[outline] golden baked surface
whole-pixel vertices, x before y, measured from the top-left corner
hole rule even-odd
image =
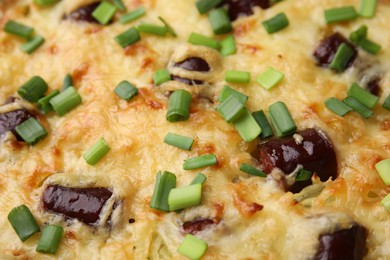
[[[124,259],[187,259],[176,251],[184,239],[183,223],[201,219],[213,219],[215,223],[195,234],[210,246],[203,259],[312,259],[319,247],[319,235],[351,227],[355,222],[367,229],[367,259],[390,259],[390,214],[380,202],[390,191],[390,186],[384,184],[375,168],[375,163],[390,157],[390,112],[381,106],[390,92],[390,50],[390,2],[379,0],[375,17],[371,19],[359,18],[351,22],[326,25],[323,11],[329,8],[352,5],[358,8],[359,0],[285,0],[267,9],[253,7],[254,15],[240,17],[232,23],[238,53],[224,57],[211,48],[191,45],[187,41],[190,34],[196,32],[222,41],[227,35],[214,36],[207,15],[198,14],[194,0],[123,0],[128,10],[144,6],[147,14],[128,25],[118,22],[122,13],[117,12],[113,22],[105,26],[93,23],[64,20],[63,15],[93,1],[65,0],[48,7],[41,7],[29,0],[0,0],[0,28],[11,19],[30,26],[45,38],[45,44],[29,55],[20,50],[21,38],[0,31],[0,103],[17,94],[17,89],[34,76],[39,75],[49,84],[49,90],[60,89],[65,75],[71,73],[75,87],[82,98],[82,104],[61,117],[52,112],[38,117],[48,132],[48,136],[33,147],[18,141],[9,133],[1,135],[0,157],[0,259]],[[313,127],[320,129],[332,140],[337,158],[338,177],[323,184],[316,178],[314,186],[318,192],[305,200],[293,193],[284,191],[272,177],[263,178],[251,176],[239,170],[241,163],[256,165],[255,152],[260,139],[245,143],[232,124],[228,124],[215,109],[220,91],[226,84],[248,96],[247,107],[249,111],[265,110],[278,100],[286,104],[299,130]],[[92,227],[77,220],[67,220],[60,215],[44,210],[42,206],[42,194],[49,185],[83,188],[88,187],[107,187],[113,192],[112,203],[118,203],[108,222]],[[313,52],[323,38],[337,31],[346,37],[363,24],[367,25],[369,38],[383,47],[377,55],[371,55],[359,49],[359,55],[353,66],[340,73],[316,65]],[[203,186],[201,205],[176,212],[166,213],[150,208],[157,171],[169,171],[177,176],[177,187],[187,186],[199,171],[208,178]],[[65,235],[55,256],[37,253],[35,249],[39,239],[38,233],[23,243],[17,236],[7,219],[8,212],[22,204],[28,206],[40,226],[54,223],[64,227]],[[355,82],[365,84],[371,72],[380,76],[380,99],[371,118],[365,119],[354,111],[341,118],[325,107],[324,102],[328,97],[345,98],[350,85]],[[159,24],[158,16],[163,17],[175,30],[179,37],[142,34],[139,42],[124,49],[113,40],[117,35],[141,22]],[[166,120],[169,90],[185,89],[192,93],[190,116],[187,121],[172,123]],[[154,71],[167,68],[180,77],[202,80],[207,83],[196,87],[170,80],[159,86],[153,84]],[[87,164],[82,154],[102,136],[110,146],[110,151],[94,166]],[[256,83],[256,77],[270,66],[284,73],[284,79],[273,89],[267,90]],[[218,165],[195,170],[183,170],[183,160],[209,153],[217,155]],[[212,69],[208,73],[183,71],[173,64],[193,56],[206,59]],[[290,23],[284,30],[271,35],[266,32],[261,22],[285,11]],[[169,131],[195,139],[192,151],[184,151],[164,143],[164,138]],[[139,94],[129,101],[122,100],[113,91],[122,80],[127,80],[139,88]],[[223,76],[227,70],[251,71],[251,82],[246,84],[226,83]]]

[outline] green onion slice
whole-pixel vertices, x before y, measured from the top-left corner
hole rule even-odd
[[[113,3],[118,10],[122,11],[126,11],[127,9],[122,0],[112,0]]]
[[[374,113],[368,108],[361,103],[355,98],[351,96],[349,96],[343,100],[344,103],[351,107],[354,111],[358,112],[361,116],[367,119],[367,118],[371,117]]]
[[[207,154],[201,156],[188,159],[184,161],[183,168],[185,170],[191,170],[209,166],[216,165],[218,161],[217,160],[217,156],[216,158],[215,154]]]
[[[24,205],[22,205],[12,209],[8,215],[8,219],[13,228],[20,239],[24,242],[34,234],[41,231],[34,217],[28,207]]]
[[[159,17],[159,19],[164,25],[168,33],[170,33],[172,36],[177,37],[177,35],[175,31],[166,21],[166,20],[159,16],[158,19]]]
[[[83,156],[87,163],[91,165],[95,165],[97,163],[109,152],[110,148],[108,144],[104,138],[102,136],[98,141],[85,152]]]
[[[170,211],[168,202],[168,198],[171,190],[175,188],[176,186],[176,176],[172,173],[165,171],[162,175],[160,171],[157,174],[154,190],[151,202],[150,207],[161,211],[168,212]]]
[[[346,104],[337,99],[333,97],[329,98],[325,101],[325,106],[330,110],[336,114],[342,117],[343,117],[350,112],[354,110]]]
[[[169,194],[168,200],[170,211],[174,211],[183,209],[199,205],[201,203],[202,195],[202,186],[201,182],[196,184],[191,185],[184,187],[171,189],[170,193]]]
[[[390,93],[385,100],[383,104],[383,107],[388,110],[390,110]]]
[[[109,23],[109,22],[115,14],[116,10],[116,7],[110,3],[106,1],[102,1],[97,8],[93,11],[92,16],[103,25],[105,25]]]
[[[30,102],[37,102],[40,98],[44,96],[44,95],[48,89],[48,85],[47,84],[42,78],[38,76],[35,76],[32,78],[22,86],[18,89],[18,94],[24,99]]]
[[[256,79],[259,84],[266,89],[269,90],[276,86],[279,82],[281,82],[284,77],[284,74],[277,70],[271,67],[269,67],[261,74]]]
[[[54,110],[58,115],[62,116],[69,112],[80,104],[81,104],[82,100],[80,95],[78,93],[74,87],[68,87],[67,89],[62,92],[58,95],[54,97],[49,101],[52,106]]]
[[[219,105],[218,105],[216,109],[228,123],[233,122],[237,120],[242,116],[243,116],[246,110],[244,104],[242,104],[240,100],[234,95],[230,95],[226,100]]]
[[[230,35],[225,38],[225,39],[220,42],[221,50],[221,55],[226,56],[228,56],[236,53],[237,51],[235,40],[233,36],[234,35]]]
[[[240,166],[240,171],[247,173],[254,176],[263,177],[267,177],[267,176],[263,171],[252,166],[248,164],[244,163],[243,162]]]
[[[138,31],[133,27],[120,34],[114,38],[117,43],[122,47],[124,48],[130,45],[134,44],[140,40],[140,36]]]
[[[202,14],[206,13],[215,7],[219,5],[222,1],[223,0],[199,0],[196,2],[196,6],[200,14]]]
[[[343,22],[348,21],[355,19],[358,15],[354,7],[352,6],[344,6],[346,7],[341,7],[329,9],[324,11],[325,19],[327,24],[339,22]]]
[[[54,110],[49,102],[51,99],[60,93],[58,90],[53,90],[51,93],[44,97],[38,100],[38,107],[42,114],[46,114],[51,111]]]
[[[287,107],[283,102],[279,101],[273,104],[269,107],[269,111],[272,124],[273,123],[277,133],[278,138],[279,137],[286,136],[295,133],[295,132],[297,128],[289,111]]]
[[[63,227],[55,225],[48,225],[43,229],[42,234],[42,235],[36,249],[37,252],[48,254],[56,254],[57,251],[64,233],[64,231]]]
[[[232,27],[231,22],[226,10],[223,8],[219,8],[210,11],[208,16],[212,29],[215,34],[222,34],[227,33],[232,31]]]
[[[206,252],[208,248],[208,244],[204,241],[190,234],[187,234],[184,239],[178,250],[180,254],[185,256],[192,260],[200,259]]]
[[[168,144],[181,149],[190,151],[192,147],[194,141],[192,138],[176,134],[170,133],[169,133],[165,136],[164,141],[164,143]]]
[[[302,167],[298,172],[296,176],[295,181],[306,181],[310,180],[313,173],[310,171],[306,170]]]
[[[36,35],[38,36],[34,36],[32,39],[25,43],[21,45],[22,52],[23,51],[27,53],[30,54],[40,47],[45,41],[45,40],[42,36]]]
[[[188,42],[194,45],[199,45],[209,47],[218,50],[221,48],[220,44],[218,41],[206,36],[196,33],[191,33],[190,38],[189,36]]]
[[[161,70],[155,71],[153,78],[154,84],[158,86],[165,82],[169,81],[171,80],[171,76],[168,70],[167,69],[163,69]]]
[[[190,184],[191,185],[201,183],[199,184],[203,184],[206,181],[207,177],[203,174],[199,172],[194,178]]]
[[[5,25],[3,29],[5,32],[22,37],[28,40],[32,37],[34,33],[34,29],[32,28],[17,22],[12,20],[9,20]]]
[[[243,115],[237,120],[233,122],[234,125],[236,129],[239,133],[242,139],[246,142],[250,142],[254,140],[255,138],[259,136],[262,130],[253,117],[251,113],[249,113],[245,108],[245,111]]]
[[[262,22],[263,25],[266,31],[270,34],[277,32],[285,28],[289,25],[289,21],[285,13],[280,13],[275,16],[269,19]]]
[[[142,23],[144,24],[140,24],[137,28],[138,31],[142,33],[152,34],[156,35],[163,36],[166,34],[167,30],[168,29],[164,26],[160,26],[151,24]]]
[[[368,31],[368,27],[365,25],[361,25],[357,30],[352,32],[349,37],[349,38],[353,43],[357,44],[362,40],[366,38],[367,38]]]
[[[192,95],[188,91],[184,90],[177,90],[172,93],[169,100],[168,111],[166,115],[166,117],[167,121],[172,122],[184,121],[188,119],[189,117],[190,106]]]
[[[249,83],[250,79],[250,72],[242,71],[230,70],[225,72],[225,80],[226,82],[241,83]]]
[[[245,105],[247,101],[248,97],[242,93],[228,86],[224,86],[224,87],[221,91],[219,96],[218,99],[219,102],[224,102],[228,97],[232,95],[234,96],[238,99],[241,104]]]
[[[375,14],[377,6],[377,0],[360,0],[360,2],[359,15],[366,18],[372,18]]]
[[[133,21],[145,15],[145,9],[144,7],[140,7],[128,13],[121,16],[120,18],[120,22],[123,24],[125,24]]]
[[[24,141],[31,145],[33,145],[37,143],[41,140],[45,138],[47,136],[47,132],[45,129],[35,118],[32,117],[22,123],[15,128],[16,132],[21,136]]]
[[[58,2],[60,0],[34,0],[34,2],[40,5],[46,6],[44,5],[50,5]]]
[[[378,53],[381,49],[381,46],[378,44],[368,39],[362,39],[358,44],[360,47],[369,53],[374,55]]]
[[[114,91],[118,96],[127,101],[128,101],[138,94],[138,90],[134,85],[129,82],[125,80],[118,84]]]
[[[348,91],[348,95],[353,97],[357,99],[357,100],[368,108],[372,109],[378,102],[380,98],[372,94],[368,91],[364,89],[356,83],[353,83],[349,89]]]
[[[385,207],[386,210],[390,212],[390,193],[388,194],[381,200],[381,204]]]
[[[64,79],[63,82],[63,84],[61,90],[63,91],[67,89],[69,87],[73,86],[73,82],[72,78],[70,74],[67,74]]]
[[[344,43],[342,43],[337,50],[337,51],[330,65],[329,64],[329,68],[336,70],[337,72],[341,72],[345,70],[350,60],[353,56],[354,55],[354,51],[351,47]]]
[[[258,110],[260,111],[253,112],[252,115],[261,129],[260,138],[264,138],[262,139],[268,138],[274,136],[274,134],[272,128],[263,111],[264,110]]]
[[[379,162],[375,165],[375,167],[381,178],[386,185],[390,185],[390,159],[386,159]]]

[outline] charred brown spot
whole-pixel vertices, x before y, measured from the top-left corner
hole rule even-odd
[[[366,87],[369,92],[374,95],[379,96],[380,92],[380,84],[379,84],[381,80],[379,77],[375,77],[377,78],[374,78],[367,83]]]
[[[96,2],[83,6],[82,6],[68,14],[64,15],[63,19],[67,20],[78,21],[93,23],[95,23],[99,24],[99,23],[92,15],[93,11],[98,7],[101,2],[99,1],[100,2]]]
[[[196,71],[205,72],[210,71],[210,67],[208,63],[203,59],[195,57],[193,58],[189,58],[185,60],[174,64],[175,67],[179,67],[190,71]]]
[[[227,5],[228,9],[229,16],[232,21],[236,20],[239,16],[249,16],[253,14],[253,7],[257,6],[263,9],[265,9],[269,8],[272,4],[270,0],[224,0],[223,3]]]
[[[23,140],[17,133],[15,129],[18,125],[22,123],[31,117],[34,117],[33,114],[26,109],[22,108],[17,110],[11,111],[1,114],[0,115],[0,135],[1,135],[9,131],[10,131],[16,136],[19,141]]]
[[[366,246],[366,235],[367,233],[365,228],[356,224],[349,229],[342,230],[329,234],[324,234],[319,237],[320,245],[314,259],[319,260],[343,260],[347,259],[356,260],[362,260],[367,251]]]
[[[349,61],[347,67],[350,67],[353,63],[357,56],[357,51],[353,44],[348,41],[344,36],[337,32],[322,40],[315,50],[313,54],[317,62],[317,66],[327,67],[330,65],[339,47],[343,42],[353,49],[353,55]]]
[[[317,130],[315,129],[306,129],[296,133],[302,137],[302,142],[297,142],[293,136],[275,139],[272,139],[258,146],[258,159],[263,169],[266,173],[270,173],[274,168],[278,168],[286,174],[288,174],[294,171],[298,165],[302,165],[307,170],[314,172],[320,177],[321,181],[327,181],[330,177],[335,178],[337,177],[337,160],[333,145],[331,141]],[[310,180],[306,181],[301,181],[297,182],[288,189],[293,192],[298,192],[305,187],[311,184]]]
[[[183,225],[183,229],[185,233],[194,235],[195,234],[217,223],[213,221],[215,220],[209,219],[197,219],[197,220],[186,222]]]
[[[178,77],[180,76],[171,75],[172,80],[176,81],[189,85],[200,85],[204,84],[204,82],[200,80],[197,80],[184,78]]]
[[[54,185],[52,186],[48,186],[44,192],[42,200],[43,200],[43,206],[45,210],[62,215],[67,218],[76,219],[84,223],[91,225],[97,224],[99,220],[101,211],[108,199],[112,196],[112,192],[106,188],[71,188]]]

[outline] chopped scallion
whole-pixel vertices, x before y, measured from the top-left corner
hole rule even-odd
[[[342,101],[349,106],[355,111],[359,113],[362,117],[367,118],[371,117],[373,114],[373,112],[371,110],[361,103],[355,98],[351,96],[349,96]]]
[[[21,136],[23,140],[29,144],[33,145],[37,143],[39,141],[43,139],[47,136],[47,132],[45,129],[35,118],[32,117],[22,123],[15,128],[16,132]]]
[[[122,0],[112,0],[113,4],[115,5],[118,10],[122,11],[126,11],[127,9]]]
[[[388,110],[390,110],[390,93],[385,100],[383,104],[383,107]]]
[[[154,82],[154,84],[158,86],[165,82],[169,81],[171,80],[171,76],[168,70],[167,69],[163,69],[161,70],[155,71],[153,78]]]
[[[260,138],[264,138],[262,139],[268,138],[274,136],[274,134],[272,128],[263,111],[264,110],[260,110],[252,113],[253,118],[254,118],[261,129]]]
[[[170,33],[172,36],[177,37],[177,35],[175,31],[166,21],[166,20],[159,16],[158,19],[159,17],[159,19],[164,25],[168,33]]]
[[[349,38],[353,43],[357,44],[363,39],[367,38],[368,31],[368,27],[366,25],[362,25],[355,31],[354,31],[350,34]]]
[[[108,145],[108,144],[104,138],[102,136],[101,138],[83,154],[83,156],[87,163],[91,165],[95,165],[97,163],[109,152],[110,148]]]
[[[227,33],[232,31],[232,27],[231,22],[226,10],[223,8],[217,8],[219,9],[214,9],[210,11],[208,16],[212,29],[215,34],[222,34]]]
[[[219,5],[222,1],[223,0],[199,0],[196,2],[196,6],[200,14],[202,14],[206,13],[215,7]]]
[[[324,11],[325,19],[327,24],[339,22],[343,22],[348,21],[355,19],[358,15],[354,7],[352,6],[344,6],[346,7],[341,7],[329,9]]]
[[[372,109],[378,102],[379,101],[379,97],[372,94],[368,91],[359,86],[358,84],[354,83],[353,83],[349,89],[348,91],[348,95],[353,97],[357,99],[357,100],[368,108]]]
[[[192,95],[188,91],[184,90],[175,90],[171,95],[169,99],[168,111],[166,115],[166,117],[167,121],[172,122],[184,121],[188,119],[189,117],[190,106]]]
[[[247,101],[248,97],[242,93],[228,86],[224,86],[224,88],[222,89],[218,98],[218,101],[222,103],[223,102],[230,96],[233,95],[239,100],[241,104],[245,105]]]
[[[55,225],[48,225],[43,229],[41,237],[36,249],[37,252],[48,254],[56,254],[57,251],[64,233],[64,231],[63,227]]]
[[[199,172],[194,178],[190,184],[191,185],[201,183],[199,184],[203,184],[206,180],[207,179],[205,175]]]
[[[249,83],[250,79],[250,72],[242,71],[230,70],[225,72],[225,80],[226,82],[241,83]]]
[[[143,23],[144,24],[140,24],[137,28],[138,31],[142,33],[152,34],[156,35],[163,36],[166,34],[167,30],[165,26],[160,26],[151,24],[147,24]]]
[[[174,211],[183,209],[199,205],[201,203],[202,195],[202,186],[201,182],[196,184],[191,185],[184,187],[171,189],[170,193],[169,194],[168,200],[170,211]]]
[[[201,258],[206,252],[208,248],[208,244],[204,241],[190,234],[187,234],[184,239],[178,250],[180,254],[185,256],[192,260],[197,260]]]
[[[137,42],[140,40],[140,36],[138,31],[133,27],[115,37],[115,41],[122,47],[124,48]]]
[[[377,6],[377,0],[360,0],[360,7],[359,12],[360,16],[367,18],[372,18],[375,14]]]
[[[123,24],[131,22],[145,15],[145,9],[144,7],[140,7],[136,9],[126,14],[125,14],[120,17],[120,22]]]
[[[217,164],[217,157],[213,154],[208,154],[188,159],[184,161],[183,168],[185,170],[191,170],[213,165]]]
[[[30,102],[37,102],[40,98],[44,96],[44,95],[48,89],[48,85],[47,84],[42,78],[38,76],[35,76],[31,78],[31,79],[18,89],[18,94],[24,99]]]
[[[192,147],[192,145],[194,141],[192,138],[176,134],[170,133],[169,133],[165,136],[164,141],[164,143],[168,144],[181,149],[190,151]]]
[[[63,84],[61,90],[63,91],[67,89],[69,87],[73,86],[73,82],[72,78],[70,74],[67,74],[64,79],[63,82]]]
[[[303,168],[301,168],[298,172],[296,176],[295,181],[306,181],[310,180],[313,173],[310,171],[306,170]]]
[[[199,45],[209,47],[218,50],[221,48],[220,44],[218,41],[206,36],[196,33],[191,33],[190,38],[189,36],[188,42],[194,45]]]
[[[358,45],[363,49],[369,53],[373,54],[374,55],[378,53],[381,49],[381,46],[378,44],[366,38],[359,41]]]
[[[263,177],[267,177],[267,176],[263,171],[252,166],[248,164],[244,163],[243,162],[240,166],[240,171],[247,173],[254,176]]]
[[[345,70],[350,60],[353,56],[354,54],[354,50],[349,46],[345,43],[342,43],[337,50],[337,51],[330,65],[329,64],[329,68],[336,70],[337,72],[341,72]]]
[[[134,85],[129,82],[125,80],[118,84],[114,91],[118,96],[127,101],[128,101],[138,94],[138,90]]]
[[[284,74],[277,70],[271,67],[270,67],[257,77],[257,81],[260,85],[268,90],[272,89],[274,87],[284,78]]]
[[[381,204],[385,207],[386,210],[390,212],[390,193],[388,194],[381,200]]]
[[[170,211],[168,202],[168,198],[171,190],[175,188],[176,186],[176,176],[172,173],[165,171],[162,175],[160,171],[157,174],[154,190],[151,202],[150,207],[161,211],[168,212]]]
[[[109,22],[115,14],[116,10],[116,7],[110,3],[106,1],[102,1],[96,9],[92,12],[92,16],[100,23],[104,25],[108,24]]]
[[[381,46],[367,38],[368,31],[368,27],[365,25],[361,25],[357,30],[352,32],[349,37],[351,41],[362,48],[366,51],[370,53],[375,55],[376,54],[380,51],[381,47]]]
[[[325,101],[325,106],[330,110],[336,114],[342,117],[343,117],[350,112],[354,110],[346,104],[337,99],[333,97],[329,98]]]
[[[32,28],[17,22],[12,20],[9,20],[5,25],[3,29],[5,32],[22,37],[26,39],[30,39],[33,35],[34,33],[34,29]]]
[[[297,128],[293,119],[287,107],[283,102],[279,101],[272,104],[269,108],[269,110],[271,121],[274,125],[278,137],[286,136],[295,133],[295,132]]]
[[[44,5],[50,5],[55,3],[59,1],[60,0],[34,0],[34,2],[40,5],[46,6]]]
[[[242,104],[240,100],[234,95],[230,95],[228,98],[219,105],[218,105],[216,109],[228,123],[233,122],[240,118],[242,116],[243,116],[246,110],[244,104]]]
[[[375,165],[375,167],[381,178],[386,185],[390,185],[390,159],[386,159],[379,162]]]
[[[285,28],[289,25],[289,21],[285,13],[280,13],[275,16],[269,19],[262,22],[263,25],[266,31],[270,34],[277,32]]]
[[[58,90],[53,90],[51,93],[46,96],[39,99],[37,103],[38,103],[38,107],[40,111],[44,114],[46,114],[51,111],[54,110],[49,102],[52,98],[60,93]]]
[[[12,209],[8,215],[8,219],[13,228],[20,239],[24,242],[34,234],[41,231],[34,217],[28,207],[24,205],[22,205]]]
[[[21,49],[25,52],[29,54],[30,54],[33,52],[42,45],[45,41],[45,39],[41,36],[37,35],[32,38],[32,39],[25,43],[21,45]]]
[[[52,106],[54,110],[58,115],[62,116],[69,112],[80,104],[81,104],[82,100],[81,97],[74,87],[68,87],[67,89],[62,92],[58,95],[54,97],[49,101]]]
[[[221,55],[226,56],[230,55],[235,54],[237,50],[235,40],[233,36],[234,35],[230,35],[225,38],[225,39],[220,42],[221,50]]]
[[[251,113],[249,113],[245,108],[245,111],[243,115],[238,119],[233,122],[234,125],[236,129],[239,133],[242,139],[246,142],[250,142],[260,135],[261,131],[261,129],[254,118],[253,117]]]

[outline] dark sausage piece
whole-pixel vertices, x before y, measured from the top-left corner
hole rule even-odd
[[[193,80],[185,78],[183,78],[173,75],[171,75],[172,80],[176,81],[181,82],[188,85],[200,85],[204,83],[203,81],[197,80]]]
[[[311,128],[297,132],[303,139],[301,143],[297,144],[295,140],[292,136],[270,140],[258,146],[258,159],[263,169],[266,173],[270,173],[275,167],[280,169],[286,174],[293,172],[300,163],[305,169],[316,173],[320,177],[321,181],[326,181],[330,177],[337,178],[337,160],[333,145],[329,139],[325,137],[315,129]],[[305,187],[311,184],[311,180],[307,181],[299,181],[288,189],[293,192],[298,192]]]
[[[71,188],[54,185],[52,186],[48,186],[44,192],[43,197],[43,205],[44,209],[55,213],[63,214],[66,218],[75,218],[87,224],[93,225],[98,222],[101,210],[108,199],[112,196],[112,192],[105,188]]]
[[[210,67],[208,63],[204,60],[200,58],[189,58],[179,63],[175,63],[174,67],[178,67],[191,71],[196,71],[205,72],[210,71]]]
[[[0,135],[1,135],[9,131],[13,131],[12,132],[16,137],[19,141],[23,141],[23,139],[17,133],[15,129],[18,125],[22,123],[28,119],[33,116],[27,109],[21,108],[23,109],[20,109],[1,114],[0,115]]]
[[[92,23],[99,23],[92,15],[93,12],[101,2],[95,2],[90,4],[89,4],[81,7],[64,16],[64,19],[69,20],[78,21],[82,21]]]
[[[369,92],[374,95],[379,96],[380,92],[380,86],[379,84],[381,80],[380,78],[375,78],[373,79],[367,83],[366,87]]]
[[[228,5],[228,10],[229,16],[232,22],[233,21],[235,20],[241,15],[249,16],[253,14],[253,12],[252,8],[256,6],[258,6],[262,8],[262,9],[266,9],[270,7],[271,5],[271,1],[269,0],[224,0],[223,3]]]
[[[324,234],[319,237],[320,245],[318,250],[314,258],[316,260],[362,260],[366,252],[366,228],[356,224],[349,229],[341,230],[331,234]]]
[[[347,44],[350,47],[354,50],[354,53],[347,66],[348,68],[352,65],[354,61],[357,56],[357,51],[353,44],[351,43],[343,36],[339,33],[337,32],[322,40],[321,42],[313,54],[317,61],[317,65],[324,67],[328,67],[332,61],[337,51],[339,46],[343,43]]]
[[[209,219],[201,219],[192,221],[189,222],[185,222],[183,225],[183,229],[185,233],[194,235],[195,234],[203,230],[209,226],[212,225],[216,224],[215,223],[213,220]]]

